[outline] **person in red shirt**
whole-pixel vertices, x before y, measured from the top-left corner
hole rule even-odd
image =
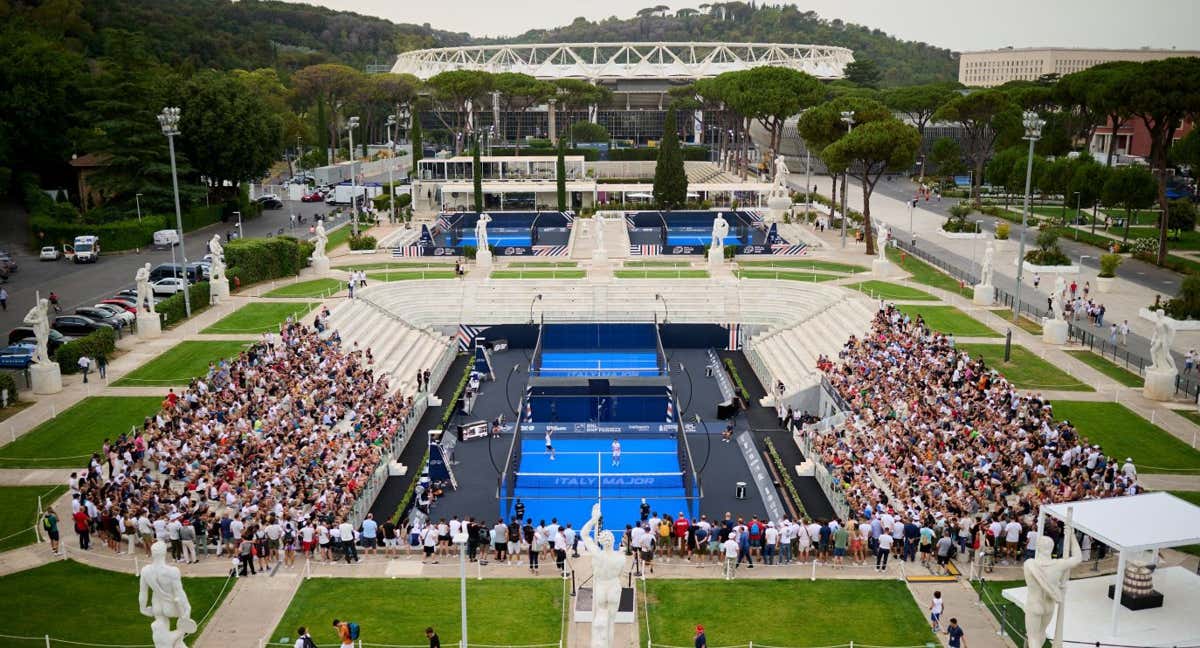
[[[689,526],[689,521],[681,511],[674,522],[674,533],[676,540],[677,553],[681,556],[687,555],[687,537]]]
[[[90,520],[85,507],[81,505],[80,508],[73,516],[75,530],[79,538],[79,545],[81,550],[88,550],[90,547]]]
[[[171,388],[166,398],[167,401],[171,407],[175,406],[178,400],[178,395],[174,392],[173,388]]]

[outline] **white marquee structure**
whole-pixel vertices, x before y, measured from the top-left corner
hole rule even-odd
[[[518,72],[549,80],[573,78],[597,82],[614,82],[635,79],[673,81],[688,81],[715,76],[722,73],[769,65],[796,69],[822,79],[843,78],[845,66],[854,61],[851,49],[832,46],[770,43],[638,42],[503,45],[480,45],[416,50],[400,54],[392,69],[392,73],[408,73],[424,79],[448,70],[481,70],[495,73]]]

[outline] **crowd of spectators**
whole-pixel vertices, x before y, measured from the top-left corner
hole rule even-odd
[[[413,399],[391,391],[386,376],[377,376],[358,347],[344,348],[336,331],[328,329],[328,310],[319,312],[312,327],[291,320],[233,358],[211,363],[207,372],[179,392],[170,389],[158,412],[136,429],[104,442],[102,450],[92,456],[85,472],[71,474],[72,520],[85,550],[93,533],[114,550],[147,550],[156,539],[167,542],[177,562],[197,561],[197,549],[215,543],[217,553],[236,554],[241,570],[250,572],[274,559],[290,561],[307,543],[318,550],[345,531],[356,532],[350,523],[353,506],[377,468],[390,456],[393,441],[412,415]]]

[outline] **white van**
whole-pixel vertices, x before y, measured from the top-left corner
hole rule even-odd
[[[155,247],[162,248],[166,248],[174,246],[179,243],[179,239],[178,230],[174,229],[164,229],[154,232],[153,237],[153,243]]]
[[[73,258],[75,263],[93,263],[97,261],[100,254],[100,240],[98,236],[90,235],[78,236],[74,239],[73,248],[74,253]]]

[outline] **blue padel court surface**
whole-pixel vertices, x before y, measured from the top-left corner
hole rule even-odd
[[[505,247],[509,246],[520,247],[527,247],[532,245],[532,240],[528,228],[512,231],[489,228],[488,233],[488,242],[491,247]],[[473,231],[469,234],[464,233],[455,245],[462,246],[477,246],[477,241]]]
[[[544,377],[617,376],[653,376],[659,373],[657,352],[651,351],[542,351],[539,374]]]
[[[670,511],[673,515],[688,510],[679,464],[676,440],[667,438],[621,438],[622,455],[618,465],[614,466],[610,438],[569,438],[557,437],[552,439],[556,459],[551,460],[542,438],[522,439],[520,465],[513,494],[526,505],[526,516],[538,521],[556,518],[561,522],[571,522],[577,529],[589,518],[592,504],[601,501],[606,527],[617,529],[639,518],[640,498],[645,497],[654,511]]]
[[[709,245],[712,240],[712,226],[706,228],[676,227],[668,226],[667,245]],[[740,237],[731,234],[724,237],[724,245],[740,245],[744,242]]]

